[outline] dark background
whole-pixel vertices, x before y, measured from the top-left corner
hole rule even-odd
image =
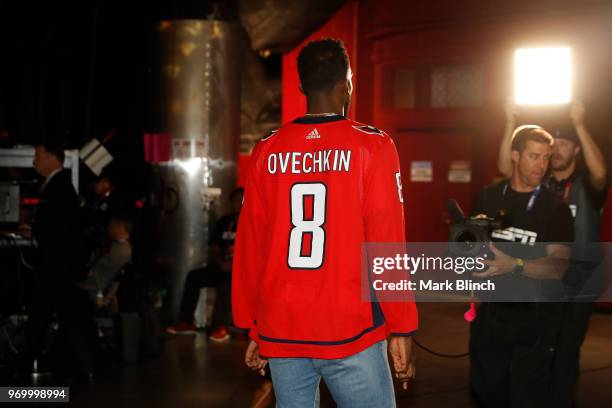
[[[29,144],[47,140],[59,141],[67,148],[80,148],[93,137],[101,139],[111,131],[116,131],[107,147],[116,160],[106,169],[129,190],[138,189],[146,168],[142,151],[142,133],[161,131],[159,122],[154,114],[156,51],[155,23],[161,20],[179,18],[214,18],[229,21],[239,21],[238,10],[234,1],[125,1],[60,2],[0,1],[0,147]],[[273,55],[262,61],[269,75],[280,78],[280,55]],[[81,175],[82,185],[94,177],[86,169]]]

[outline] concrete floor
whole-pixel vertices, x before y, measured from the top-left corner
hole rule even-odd
[[[452,407],[472,407],[468,392],[468,372],[469,366],[468,357],[452,359],[437,357],[418,349],[418,359],[417,378],[411,390],[405,395],[399,394],[397,398],[399,407],[447,407],[452,400]],[[583,347],[581,363],[581,374],[577,396],[578,407],[612,407],[612,315],[597,313],[592,316],[590,329]],[[464,304],[429,303],[418,306],[421,316],[419,333],[416,339],[429,348],[445,354],[460,354],[468,350],[469,326],[463,319],[463,314],[467,308]]]
[[[233,339],[223,344],[211,343],[202,333],[195,336],[179,336],[169,337],[161,357],[149,360],[137,365],[116,368],[104,373],[92,382],[73,386],[71,390],[71,406],[116,408],[123,407],[207,407],[247,407],[253,391],[261,380],[242,365],[242,355],[246,341]],[[468,391],[468,358],[440,358],[418,349],[417,378],[408,392],[397,392],[398,407],[471,407]],[[593,316],[591,327],[583,349],[582,370],[578,394],[578,407],[612,407],[612,315],[599,313]],[[430,304],[420,304],[421,328],[416,339],[433,350],[447,354],[460,354],[467,351],[468,327],[462,316],[467,306],[460,304]],[[333,403],[327,394],[323,392],[322,407],[334,407]]]

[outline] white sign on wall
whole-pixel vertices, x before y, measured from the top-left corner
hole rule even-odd
[[[471,162],[466,160],[457,160],[455,161],[451,161],[449,168],[448,175],[448,181],[451,183],[471,183]]]
[[[412,161],[411,166],[410,181],[415,182],[433,182],[433,169],[431,161]]]

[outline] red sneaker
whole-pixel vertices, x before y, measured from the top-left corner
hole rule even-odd
[[[176,325],[170,326],[166,329],[166,332],[170,334],[181,335],[192,335],[196,333],[196,328],[193,324],[185,322],[181,322],[177,324]]]
[[[225,326],[218,326],[211,334],[209,338],[211,340],[217,342],[222,342],[226,341],[230,338],[230,334]]]

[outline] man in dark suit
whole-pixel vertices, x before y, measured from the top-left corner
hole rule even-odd
[[[46,343],[46,337],[53,314],[57,314],[60,342],[63,348],[71,349],[76,361],[65,362],[70,363],[77,362],[80,367],[88,363],[89,355],[82,346],[90,341],[88,337],[92,329],[90,325],[86,328],[89,312],[83,299],[84,294],[79,291],[76,285],[79,269],[78,240],[79,228],[78,224],[79,204],[78,196],[71,182],[70,172],[63,169],[64,152],[60,147],[49,144],[43,144],[35,146],[34,168],[45,179],[40,192],[40,202],[33,227],[33,237],[36,250],[36,259],[35,272],[31,284],[31,297],[28,310],[29,320],[27,329],[26,360],[28,364],[39,359]]]

